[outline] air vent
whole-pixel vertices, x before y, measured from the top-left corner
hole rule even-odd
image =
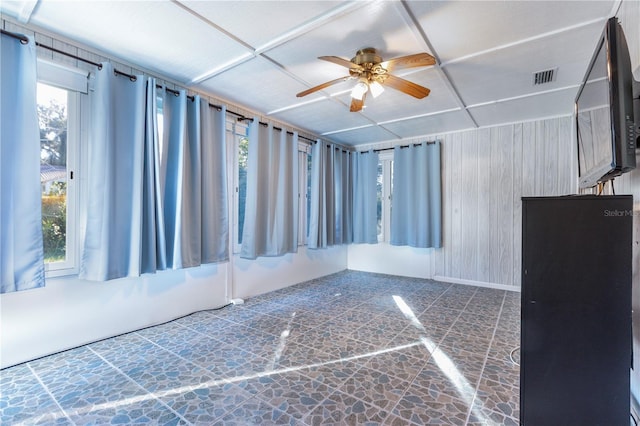
[[[533,85],[539,85],[549,83],[554,81],[557,72],[557,68],[536,72],[533,75]]]

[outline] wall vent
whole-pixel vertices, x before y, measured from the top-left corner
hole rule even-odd
[[[557,73],[557,68],[553,69],[546,70],[535,72],[533,75],[533,85],[539,85],[548,83],[553,82]]]

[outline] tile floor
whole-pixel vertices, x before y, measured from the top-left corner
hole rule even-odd
[[[244,425],[248,424],[335,425],[375,424],[396,425],[517,425],[519,413],[519,369],[510,359],[510,352],[519,345],[520,293],[351,271],[347,271],[246,300],[245,304],[192,314],[168,323],[84,346],[0,371],[0,424],[89,424]]]

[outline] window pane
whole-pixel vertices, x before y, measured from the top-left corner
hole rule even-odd
[[[247,162],[249,141],[247,137],[241,137],[238,144],[238,231],[237,240],[240,245],[242,242],[242,238],[244,221],[245,211],[246,192],[247,172]]]
[[[307,171],[306,194],[306,208],[307,206],[306,215],[306,232],[305,234],[308,238],[309,232],[309,228],[311,208],[311,203],[312,169],[312,159],[311,154],[307,154]]]
[[[377,234],[380,239],[382,232],[382,222],[383,200],[384,195],[383,192],[383,163],[379,161],[378,165],[377,176]]]
[[[39,83],[37,88],[38,111],[40,132],[41,152],[42,219],[45,263],[65,261],[67,253],[67,128],[68,91]]]

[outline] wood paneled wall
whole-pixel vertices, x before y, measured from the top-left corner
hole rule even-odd
[[[433,276],[520,287],[521,265],[521,196],[547,196],[575,194],[577,187],[575,146],[572,133],[572,118],[567,116],[539,121],[521,123],[444,135],[436,138],[442,141],[443,205],[443,249],[431,251]]]

